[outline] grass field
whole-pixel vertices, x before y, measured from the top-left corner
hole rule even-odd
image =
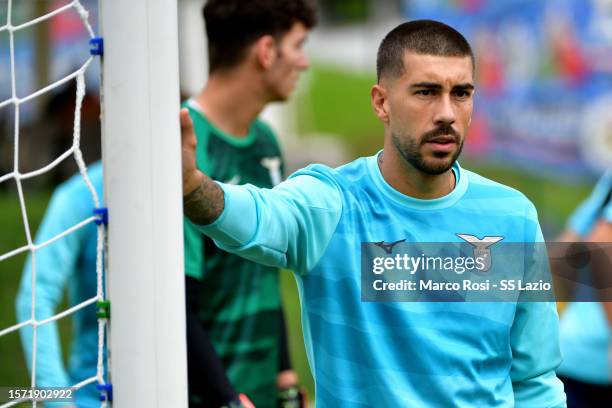
[[[0,262],[0,328],[5,328],[16,323],[15,310],[15,299],[26,254],[20,254]],[[26,244],[25,234],[19,205],[17,199],[17,192],[0,192],[0,253],[4,253],[17,248]],[[29,377],[22,351],[19,336],[16,331],[6,336],[0,337],[0,386],[18,385],[23,386],[30,383]],[[28,218],[32,231],[35,231],[43,215],[49,195],[48,193],[26,194]],[[60,327],[65,339],[67,336],[67,322],[65,318]]]

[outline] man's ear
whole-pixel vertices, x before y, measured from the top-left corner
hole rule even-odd
[[[375,113],[378,118],[384,123],[389,123],[389,111],[388,94],[386,89],[380,84],[375,84],[371,90],[371,103]]]
[[[277,57],[278,52],[277,47],[276,41],[273,36],[269,35],[264,35],[255,42],[254,46],[254,50],[256,57],[256,59],[260,66],[265,69],[269,69],[274,63]]]

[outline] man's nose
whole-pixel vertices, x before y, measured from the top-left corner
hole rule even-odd
[[[434,123],[437,125],[449,126],[453,124],[456,120],[456,115],[455,108],[451,100],[450,95],[442,95],[439,99],[437,104],[435,113],[434,118]]]

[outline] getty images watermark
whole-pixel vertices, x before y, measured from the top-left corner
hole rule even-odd
[[[612,301],[612,244],[542,243],[513,243],[503,242],[503,237],[486,237],[480,238],[470,235],[458,234],[463,242],[441,243],[412,243],[405,240],[363,243],[361,247],[361,289],[363,301],[546,301]]]

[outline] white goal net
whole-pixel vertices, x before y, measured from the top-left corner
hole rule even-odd
[[[86,87],[85,74],[95,56],[96,51],[75,71],[44,87],[26,95],[20,95],[17,90],[18,72],[16,61],[16,37],[19,32],[35,25],[44,23],[62,13],[76,13],[80,18],[84,29],[92,40],[92,44],[96,44],[95,35],[88,19],[88,12],[78,0],[73,1],[26,22],[15,24],[13,18],[13,1],[9,0],[6,4],[6,21],[1,23],[0,33],[8,33],[10,74],[10,97],[0,102],[0,110],[9,106],[13,107],[13,170],[0,176],[0,183],[14,181],[18,198],[26,241],[26,245],[14,249],[0,255],[1,261],[24,252],[29,252],[29,272],[31,281],[30,318],[0,330],[0,337],[21,329],[25,341],[31,341],[31,354],[27,359],[30,363],[31,381],[29,387],[37,387],[38,328],[48,325],[53,325],[57,320],[70,315],[92,304],[105,305],[103,286],[103,266],[102,255],[105,232],[104,223],[100,222],[103,212],[98,194],[90,182],[80,146],[81,128],[81,109]],[[97,223],[97,237],[96,268],[89,273],[96,275],[96,295],[86,300],[50,316],[37,314],[37,252],[45,248],[92,223]],[[96,215],[93,210],[90,217],[82,220],[43,242],[35,242],[28,217],[28,213],[23,190],[23,181],[51,172],[61,163],[71,158],[75,160],[78,170],[91,195],[92,200],[101,215]],[[36,170],[24,172],[20,164],[21,108],[24,104],[42,96],[64,85],[70,81],[76,81],[75,105],[72,144],[69,148],[49,163]],[[106,319],[101,316],[98,320],[97,369],[91,377],[70,386],[79,389],[93,382],[105,386],[105,377],[103,357]],[[7,407],[18,404],[24,400],[32,401],[32,406],[37,406],[36,400],[30,399],[31,395],[27,395],[20,399],[14,399],[0,406]],[[106,406],[106,401],[102,401],[102,406]],[[89,44],[82,45],[87,48]]]

